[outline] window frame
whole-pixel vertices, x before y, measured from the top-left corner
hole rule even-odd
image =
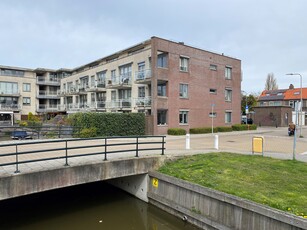
[[[164,109],[158,109],[157,112],[157,125],[167,125],[168,120],[167,118],[167,114],[168,110]],[[162,123],[164,119],[165,122],[163,123]],[[158,122],[161,121],[160,123]],[[162,117],[163,119],[161,119]]]
[[[31,83],[23,83],[23,92],[31,92]]]
[[[231,80],[232,78],[232,67],[230,66],[225,66],[225,79],[227,80]]]
[[[225,91],[225,101],[228,102],[232,102],[232,89],[226,88]]]
[[[179,70],[182,72],[189,72],[189,58],[190,57],[180,56],[179,61]]]
[[[179,97],[185,99],[189,98],[189,92],[188,87],[189,85],[185,83],[180,83],[179,86]]]
[[[23,105],[26,106],[30,106],[31,104],[31,97],[23,97]]]
[[[182,125],[187,125],[190,123],[188,122],[189,120],[188,121],[189,115],[189,111],[187,110],[180,110],[179,113],[179,124]]]
[[[164,52],[163,52],[157,55],[157,67],[160,68],[168,68],[168,53]]]
[[[225,111],[225,124],[231,124],[232,122],[232,111]]]

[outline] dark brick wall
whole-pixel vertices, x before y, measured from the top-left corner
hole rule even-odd
[[[292,108],[288,106],[264,106],[262,107],[253,107],[254,111],[255,111],[254,118],[254,123],[258,125],[265,126],[273,126],[284,127],[288,126],[289,122],[292,121]]]

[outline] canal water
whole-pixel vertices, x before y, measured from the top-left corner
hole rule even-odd
[[[63,230],[80,230],[93,230],[97,229],[110,230],[197,230],[197,228],[155,207],[137,199],[127,193],[112,186],[104,182],[100,182],[79,186],[75,186],[68,188],[55,190],[3,201],[0,201],[0,230],[10,229],[35,230]]]

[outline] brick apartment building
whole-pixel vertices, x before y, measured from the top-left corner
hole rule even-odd
[[[38,68],[33,70],[13,67],[1,66],[0,87],[4,92],[0,97],[0,116],[4,121],[11,115],[16,120],[30,112],[41,115],[66,114],[85,111],[100,112],[141,112],[146,114],[147,133],[158,134],[166,134],[168,128],[182,128],[186,129],[200,127],[210,127],[213,120],[214,126],[227,126],[240,123],[241,89],[241,61],[237,59],[186,45],[182,42],[175,42],[156,37],[152,38],[128,48],[74,69],[64,69],[54,70]],[[6,119],[1,114],[6,114]]]

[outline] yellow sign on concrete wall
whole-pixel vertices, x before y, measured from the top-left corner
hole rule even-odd
[[[262,137],[253,137],[252,150],[253,153],[262,153],[263,155],[263,146],[264,138]]]
[[[158,188],[158,179],[157,178],[153,178],[152,181],[152,183],[153,187]]]

